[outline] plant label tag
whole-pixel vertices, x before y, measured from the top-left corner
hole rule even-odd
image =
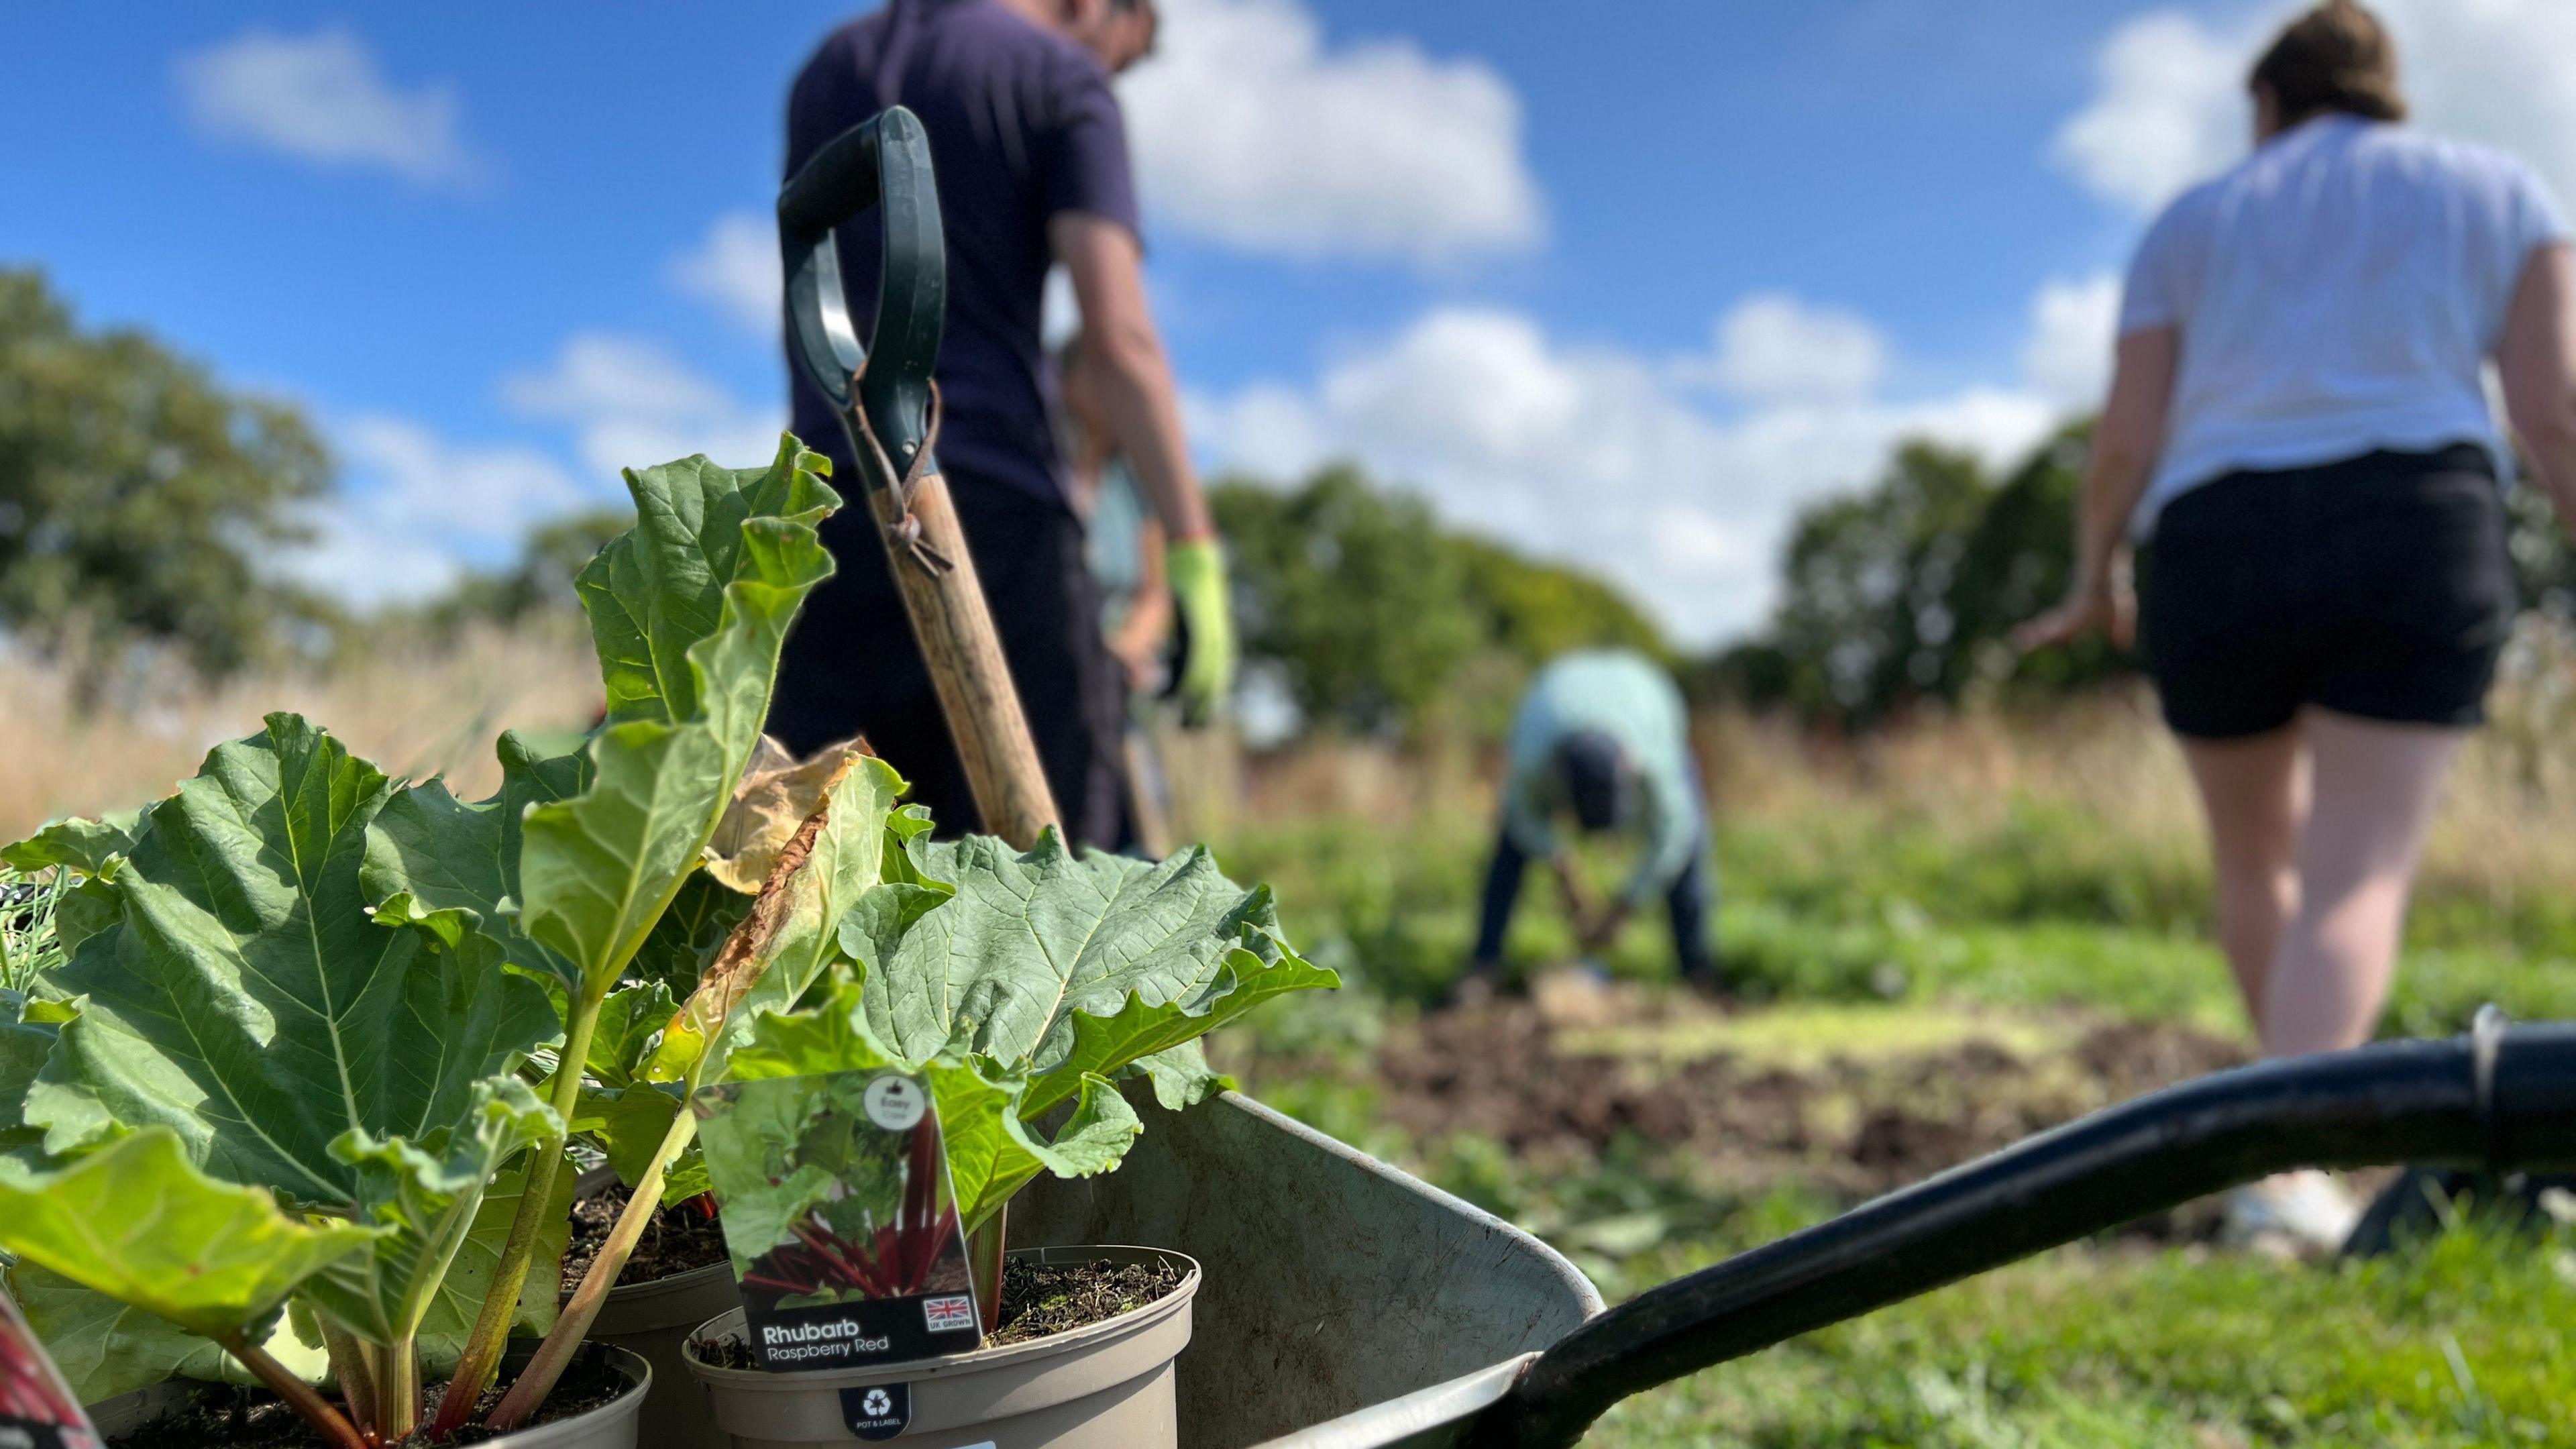
[[[862,1368],[972,1350],[982,1337],[935,1101],[924,1082],[903,1072],[878,1070],[746,1081],[704,1088],[691,1101],[743,1303],[754,1362],[774,1373]],[[884,1435],[851,1428],[863,1438],[887,1437],[909,1420],[908,1396],[902,1396],[902,1415]]]
[[[884,1440],[896,1437],[909,1425],[911,1418],[911,1401],[908,1383],[891,1383],[880,1385],[842,1388],[840,1396],[845,1426],[860,1440]]]
[[[0,1449],[100,1449],[101,1441],[52,1360],[5,1292],[0,1292]]]

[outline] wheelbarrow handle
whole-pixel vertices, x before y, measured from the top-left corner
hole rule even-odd
[[[838,411],[851,409],[850,380],[865,368],[858,401],[881,444],[901,469],[929,444],[930,383],[944,327],[945,283],[944,237],[927,135],[915,113],[896,105],[839,135],[810,157],[780,191],[777,214],[797,363]],[[873,207],[880,211],[883,263],[874,324],[864,345],[849,314],[834,233],[837,227]]]
[[[2508,1028],[2490,1007],[2470,1035],[2446,1041],[2401,1041],[2270,1062],[2196,1079],[2091,1115],[1645,1293],[1587,1322],[1541,1354],[1508,1395],[1479,1418],[1461,1442],[1470,1449],[1566,1449],[1617,1399],[2193,1198],[2294,1167],[2371,1167],[2394,1161],[2520,1169],[2576,1167],[2576,1023]]]

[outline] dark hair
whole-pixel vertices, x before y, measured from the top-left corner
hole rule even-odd
[[[1603,731],[1577,729],[1560,740],[1556,752],[1566,785],[1569,803],[1578,824],[1587,832],[1599,832],[1622,824],[1629,813],[1628,765],[1619,744]]]
[[[2373,120],[2397,121],[2408,111],[2399,87],[2396,48],[2380,18],[2354,0],[2326,0],[2285,27],[2253,67],[2248,86],[2269,88],[2277,100],[2279,125],[2286,128],[2327,112],[2341,112]]]

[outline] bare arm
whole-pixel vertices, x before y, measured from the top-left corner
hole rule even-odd
[[[1100,393],[1114,453],[1125,456],[1172,541],[1189,542],[1213,537],[1211,520],[1184,445],[1175,381],[1144,294],[1138,241],[1124,226],[1091,213],[1067,210],[1049,220],[1049,239],[1056,257],[1066,266],[1080,308],[1086,340],[1100,369]]]
[[[2576,528],[2576,356],[2576,325],[2571,324],[2571,308],[2576,306],[2576,265],[2568,245],[2561,243],[2535,249],[2517,286],[2496,354],[2508,416],[2544,489],[2549,493],[2563,526]]]
[[[2127,601],[2119,596],[2115,564],[2125,541],[2125,528],[2150,477],[2165,436],[2179,351],[2179,333],[2170,326],[2132,332],[2119,340],[2113,382],[2093,439],[2076,521],[2075,560],[2067,596],[2058,607],[2018,629],[2015,640],[2024,650],[2070,641],[2097,627],[2107,629],[2125,645],[2129,624]]]
[[[1575,923],[1578,936],[1589,939],[1594,930],[1589,897],[1576,870],[1570,851],[1560,847],[1549,855],[1548,861],[1560,889],[1568,914]]]

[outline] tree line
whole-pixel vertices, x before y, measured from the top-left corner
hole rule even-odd
[[[1218,483],[1211,500],[1232,552],[1244,650],[1313,726],[1378,737],[1500,733],[1526,679],[1551,657],[1578,646],[1631,646],[1671,666],[1699,697],[1791,712],[1817,726],[1865,730],[1925,706],[2043,701],[2127,673],[2133,662],[2101,639],[2025,655],[2008,645],[2008,631],[2062,594],[2071,565],[2072,520],[2091,428],[2079,420],[2000,473],[1968,453],[1921,441],[1900,447],[1873,483],[1802,510],[1783,551],[1775,612],[1756,636],[1696,659],[1675,649],[1641,605],[1608,580],[1442,523],[1423,499],[1339,464],[1290,487],[1238,476]],[[568,516],[534,530],[514,562],[468,575],[440,599],[359,621],[273,567],[278,554],[309,539],[305,521],[334,488],[332,461],[314,426],[290,404],[241,392],[139,330],[82,328],[39,272],[0,268],[0,628],[17,648],[66,663],[93,689],[137,654],[177,657],[210,679],[287,654],[313,658],[403,629],[433,637],[575,609],[569,575],[627,520],[622,508]],[[2513,552],[2531,606],[2576,613],[2576,562],[2536,489],[2515,495]]]

